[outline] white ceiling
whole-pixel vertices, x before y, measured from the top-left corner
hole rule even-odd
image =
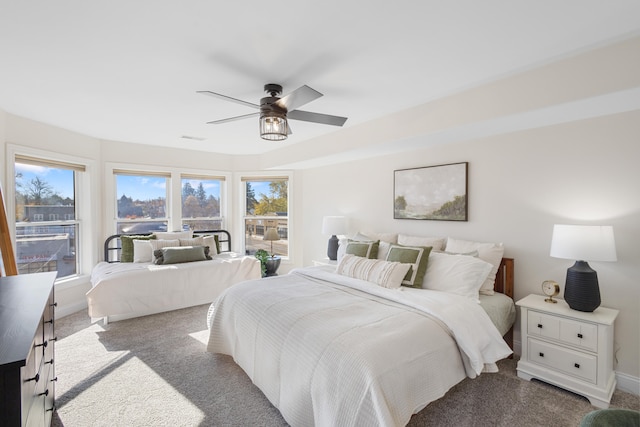
[[[0,0],[0,110],[102,139],[169,146],[232,154],[259,154],[341,130],[335,127],[291,120],[293,135],[285,142],[269,142],[259,139],[257,118],[210,126],[207,121],[255,112],[247,107],[195,93],[206,89],[258,104],[264,83],[282,83],[285,94],[306,83],[326,96],[304,106],[304,110],[348,117],[347,128],[606,43],[640,33],[640,0],[480,0],[438,1],[433,0],[361,1],[248,0],[232,2],[193,0],[183,2],[150,0],[123,1],[49,0],[21,1]]]

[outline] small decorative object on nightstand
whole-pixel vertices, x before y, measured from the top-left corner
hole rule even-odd
[[[557,300],[554,300],[553,297],[558,295],[560,290],[558,283],[552,280],[545,280],[542,284],[542,290],[544,294],[548,297],[543,301],[550,303],[557,303]]]
[[[273,242],[281,239],[278,233],[276,228],[268,228],[263,238],[264,241],[270,241],[271,247],[270,257],[267,258],[265,262],[266,264],[266,276],[268,277],[277,275],[277,271],[279,267],[281,262],[281,258],[275,255],[273,248]]]
[[[613,369],[614,359],[613,339],[614,335],[614,323],[618,314],[617,310],[600,307],[591,313],[572,310],[565,301],[560,300],[555,304],[545,303],[545,297],[540,295],[529,295],[515,304],[521,308],[521,329],[522,351],[517,367],[518,376],[527,380],[536,378],[584,396],[596,407],[607,408],[616,386],[616,377]]]

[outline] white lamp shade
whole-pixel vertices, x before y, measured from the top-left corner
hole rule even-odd
[[[346,217],[342,216],[324,216],[322,224],[322,233],[330,235],[345,235],[347,232],[347,224]]]
[[[263,240],[270,241],[275,241],[280,240],[280,237],[276,229],[277,228],[268,228],[263,238]]]
[[[586,261],[617,261],[614,235],[612,226],[557,225],[554,225],[551,244],[550,257]]]

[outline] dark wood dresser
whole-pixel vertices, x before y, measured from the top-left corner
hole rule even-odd
[[[55,336],[54,313],[55,305],[54,296],[54,282],[57,272],[40,273],[0,277],[0,426],[50,426],[54,409],[55,395],[55,369],[54,358]]]

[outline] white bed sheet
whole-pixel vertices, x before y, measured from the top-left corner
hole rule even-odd
[[[405,425],[412,415],[443,395],[466,376],[474,377],[485,369],[496,370],[495,362],[509,355],[511,351],[478,303],[462,297],[441,292],[407,288],[392,291],[363,281],[340,276],[321,267],[310,267],[276,278],[240,283],[225,291],[212,306],[208,318],[210,329],[208,351],[231,355],[292,426],[380,426]]]
[[[111,320],[119,320],[199,305],[211,303],[229,286],[242,281],[261,278],[260,262],[254,257],[240,256],[234,253],[224,253],[215,256],[213,260],[167,265],[155,265],[151,263],[113,263],[101,262],[93,268],[91,278],[92,289],[87,292],[88,313],[91,318],[102,318],[107,317]]]

